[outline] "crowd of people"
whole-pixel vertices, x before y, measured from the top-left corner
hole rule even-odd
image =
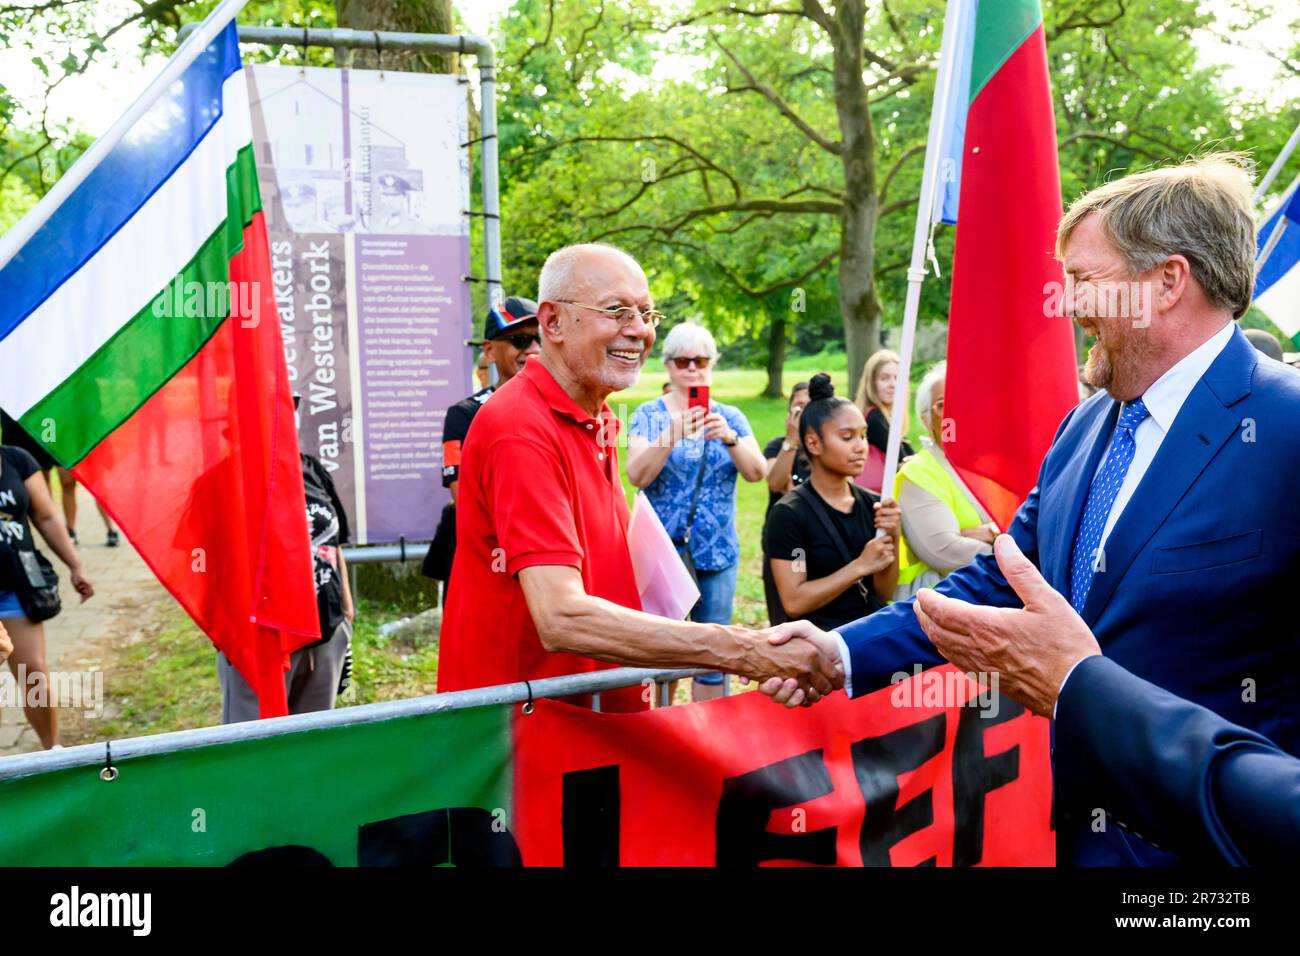
[[[623,426],[606,399],[635,384],[656,343],[660,322],[643,269],[627,252],[601,243],[566,246],[546,258],[534,300],[513,297],[491,310],[483,344],[496,380],[447,414],[443,477],[455,505],[444,516],[445,603],[440,637],[439,692],[594,673],[613,666],[701,669],[693,697],[716,696],[729,674],[753,681],[780,705],[812,704],[838,688],[858,697],[888,685],[901,666],[945,663],[1002,676],[1008,695],[1057,722],[1058,851],[1074,864],[1170,864],[1190,850],[1246,862],[1300,846],[1298,745],[1295,645],[1285,608],[1272,598],[1300,559],[1290,503],[1300,456],[1294,423],[1300,376],[1270,354],[1278,347],[1237,327],[1251,300],[1255,247],[1250,178],[1234,158],[1212,156],[1115,180],[1077,200],[1060,223],[1056,250],[1071,285],[1135,282],[1145,290],[1133,313],[1111,313],[1070,292],[1063,312],[1096,338],[1082,376],[1092,390],[1065,418],[1007,535],[1000,535],[949,461],[944,363],[928,369],[914,395],[921,448],[906,447],[892,487],[880,486],[898,392],[899,357],[883,350],[866,361],[854,401],[838,395],[825,372],[792,389],[783,432],[761,449],[743,413],[709,395],[719,351],[709,331],[689,321],[675,325],[661,343],[668,381],[663,394],[635,409],[626,427],[627,476],[650,503],[700,590],[686,621],[643,613],[627,534],[631,519],[618,460]],[[66,564],[83,599],[94,593],[32,454],[5,445],[0,460],[0,649],[13,661],[41,659],[42,567],[32,556],[31,523]],[[304,459],[321,621],[321,642],[300,652],[288,677],[301,710],[332,705],[345,664],[352,603],[339,544],[347,539],[347,519],[323,469]],[[735,489],[740,479],[769,485],[761,548],[771,626],[754,629],[731,624],[739,563]],[[632,713],[649,708],[652,696],[636,686],[603,690],[601,710]],[[1147,729],[1117,748],[1114,767],[1098,743],[1128,730],[1118,717]],[[1261,759],[1235,763],[1222,742],[1239,742]],[[1119,813],[1162,839],[1160,847],[1119,824]],[[52,721],[37,729],[47,747],[58,741]],[[1117,826],[1096,828],[1097,801]],[[1162,818],[1162,807],[1182,807],[1178,820]]]
[[[537,300],[512,295],[489,310],[481,342],[490,383],[448,410],[443,437],[443,483],[452,493],[425,563],[425,573],[444,582],[439,691],[587,670],[613,663],[662,663],[671,657],[567,633],[561,636],[573,649],[557,655],[540,624],[564,618],[554,598],[567,589],[580,615],[585,594],[639,610],[625,542],[627,510],[617,468],[619,422],[604,402],[605,396],[633,383],[659,335],[641,266],[615,247],[589,243],[558,250],[543,269]],[[720,351],[709,329],[690,321],[675,324],[659,343],[667,379],[661,395],[634,408],[626,422],[626,476],[656,513],[700,591],[686,623],[731,628],[742,549],[737,526],[737,482],[767,482],[768,502],[761,533],[763,582],[771,627],[804,622],[824,632],[871,614],[990,551],[997,530],[943,455],[943,363],[928,372],[917,392],[916,415],[926,430],[919,453],[904,440],[897,481],[882,493],[881,482],[899,371],[899,356],[884,348],[866,360],[854,401],[836,395],[828,373],[795,385],[789,400],[784,432],[761,446],[742,410],[709,395]],[[559,575],[548,608],[529,599],[528,576],[550,579],[549,564],[577,570],[577,582]],[[692,680],[693,701],[721,696],[728,671],[721,668]],[[510,620],[485,629],[458,599],[463,587],[472,606],[507,610]],[[672,662],[712,659],[703,635],[700,648],[678,648]],[[573,438],[560,422],[578,423],[586,433],[567,456],[554,460]],[[572,459],[588,459],[588,441],[595,441],[596,474],[585,475]],[[473,460],[476,490],[469,501],[464,486]],[[740,676],[772,676],[762,666]],[[533,560],[548,568],[530,575]],[[601,548],[586,544],[599,533]]]
[[[691,404],[692,391],[708,393],[720,351],[709,329],[691,321],[676,324],[662,340],[661,355],[667,377],[662,396],[637,406],[627,420],[627,480],[644,493],[698,585],[701,597],[689,615],[693,622],[731,624],[740,562],[736,491],[738,481],[766,482],[769,492],[762,530],[762,574],[770,623],[808,620],[827,630],[869,614],[898,597],[908,597],[991,549],[997,528],[948,463],[943,451],[944,362],[929,370],[916,393],[916,416],[926,427],[919,453],[904,439],[899,472],[891,492],[882,499],[881,482],[899,366],[898,355],[884,348],[866,361],[854,402],[836,395],[828,373],[793,386],[783,432],[760,447],[742,410],[725,403]],[[493,393],[540,353],[536,301],[513,296],[489,312],[482,343],[497,381],[450,408],[445,422],[443,482],[455,498],[470,421]],[[449,505],[425,571],[449,583],[454,546],[454,505]],[[723,693],[723,673],[694,678],[692,700],[710,699]]]

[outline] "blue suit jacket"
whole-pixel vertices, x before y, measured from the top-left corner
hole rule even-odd
[[[1300,753],[1300,622],[1288,605],[1300,563],[1300,510],[1295,477],[1300,474],[1300,371],[1260,357],[1239,329],[1186,399],[1158,452],[1104,544],[1104,569],[1097,572],[1082,614],[1108,656],[1134,674],[1266,736],[1291,753]],[[1092,478],[1111,438],[1121,404],[1102,392],[1076,407],[1064,420],[1042,464],[1037,485],[1019,509],[1009,532],[1054,588],[1068,596],[1072,548]],[[852,692],[857,696],[887,685],[895,671],[943,662],[918,625],[909,600],[838,629],[850,651]],[[935,590],[955,598],[987,606],[1021,606],[990,554],[950,574]],[[1169,858],[1118,845],[1094,853],[1076,852],[1070,839],[1059,858],[1081,863],[1169,862]],[[1058,827],[1063,840],[1071,823],[1058,809]]]
[[[1266,739],[1136,677],[1103,656],[1083,660],[1071,674],[1056,706],[1055,761],[1057,798],[1081,807],[1105,807],[1108,816],[1186,859],[1243,864],[1292,864],[1300,850],[1300,760],[1287,754]]]

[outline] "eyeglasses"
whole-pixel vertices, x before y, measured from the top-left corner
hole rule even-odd
[[[627,306],[608,308],[600,308],[572,300],[555,300],[567,304],[572,304],[592,311],[601,313],[616,319],[621,326],[626,326],[639,316],[650,328],[656,328],[665,317],[653,309],[643,312],[633,307]]]
[[[696,356],[694,357],[673,357],[671,360],[678,370],[684,370],[693,365],[695,368],[704,369],[710,366],[712,359],[706,356]]]
[[[541,338],[539,334],[519,333],[501,337],[512,345],[517,350],[524,351],[534,345],[540,346]]]

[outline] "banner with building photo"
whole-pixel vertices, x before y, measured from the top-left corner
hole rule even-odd
[[[465,89],[455,76],[265,65],[247,67],[258,175],[269,234],[277,307],[293,389],[300,395],[299,436],[303,450],[318,457],[329,471],[347,511],[356,544],[431,539],[448,494],[441,486],[441,433],[446,408],[472,392],[471,352],[462,344],[471,334],[469,291],[469,204],[468,117]]]

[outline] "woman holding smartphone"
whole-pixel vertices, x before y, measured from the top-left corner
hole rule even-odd
[[[637,407],[629,423],[627,474],[633,485],[642,489],[686,561],[693,563],[702,598],[690,614],[693,621],[730,624],[740,548],[735,525],[735,494],[737,474],[751,482],[764,480],[767,464],[744,415],[737,408],[712,401],[707,395],[718,348],[708,330],[694,323],[682,323],[674,327],[664,341],[663,355],[672,388],[659,398]],[[715,674],[694,679],[693,700],[722,696],[724,675]]]
[[[809,402],[799,417],[799,437],[811,465],[810,479],[784,496],[772,509],[766,523],[764,545],[781,604],[790,620],[807,619],[826,631],[868,615],[884,606],[897,587],[900,510],[892,498],[880,502],[854,482],[865,466],[868,450],[866,419],[856,404],[835,395],[829,375],[814,375],[809,384]],[[878,528],[887,532],[877,538]]]

